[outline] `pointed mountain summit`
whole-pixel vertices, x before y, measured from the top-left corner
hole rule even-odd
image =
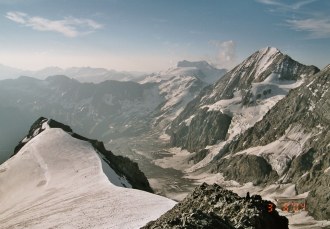
[[[105,149],[102,142],[85,138],[72,132],[70,127],[50,119],[40,118],[32,126],[28,134],[16,148],[16,154],[0,166],[0,225],[4,228],[55,228],[138,228],[155,219],[174,206],[175,202],[163,197],[131,188],[136,188],[151,191],[149,184],[145,176],[138,168],[137,164],[126,158],[116,156]]]
[[[214,93],[204,99],[212,100],[229,99],[234,97],[234,92],[242,90],[247,90],[252,89],[253,83],[270,82],[279,84],[283,83],[288,84],[288,81],[295,81],[302,80],[307,76],[313,75],[320,70],[314,66],[308,66],[301,64],[290,57],[282,53],[276,48],[267,47],[254,53],[240,64],[226,74],[222,79],[215,83],[212,89]]]
[[[232,138],[252,126],[264,116],[270,108],[276,104],[281,99],[287,95],[290,90],[297,87],[303,83],[308,77],[316,73],[320,70],[314,66],[307,66],[299,63],[288,56],[281,53],[278,49],[267,47],[256,52],[226,74],[213,84],[203,89],[195,99],[191,101],[174,121],[168,131],[171,136],[171,142],[173,146],[177,146],[185,148],[192,152],[201,150],[208,145],[213,145],[228,138]]]

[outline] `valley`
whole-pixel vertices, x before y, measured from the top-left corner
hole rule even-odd
[[[177,201],[181,200],[197,186],[191,179],[185,178],[185,174],[182,170],[171,168],[164,168],[155,164],[154,161],[161,158],[171,157],[171,153],[167,151],[167,143],[162,140],[156,139],[151,136],[119,139],[105,146],[110,149],[116,154],[128,157],[139,164],[140,169],[145,173],[152,187],[155,191],[155,193],[166,196]]]

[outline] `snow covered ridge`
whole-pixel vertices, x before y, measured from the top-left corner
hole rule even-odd
[[[68,126],[51,119],[40,117],[32,126],[27,136],[19,143],[15,149],[14,154],[18,153],[22,147],[26,144],[32,139],[45,130],[51,128],[59,128],[68,133],[73,137],[90,143],[102,159],[102,163],[106,164],[112,168],[116,173],[123,177],[123,186],[131,187],[149,192],[153,192],[146,177],[139,169],[137,163],[133,162],[127,158],[120,156],[115,156],[112,152],[105,149],[103,142],[86,138],[75,133],[73,133],[72,129]]]
[[[103,146],[95,147],[99,142],[93,144],[82,137],[66,131],[59,127],[54,127],[54,125],[65,127],[65,125],[41,117],[34,125],[35,129],[31,129],[30,133],[39,133],[32,137],[26,138],[24,143],[16,154],[0,166],[0,222],[1,228],[119,228],[140,228],[148,222],[157,218],[175,205],[175,201],[143,191],[124,187],[133,186],[128,176],[118,173],[114,167],[112,159],[98,151]],[[111,167],[103,160],[103,156],[110,162]],[[141,174],[136,173],[136,179]]]

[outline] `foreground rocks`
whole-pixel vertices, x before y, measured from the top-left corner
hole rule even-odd
[[[285,216],[280,216],[275,209],[276,207],[271,201],[262,200],[260,196],[251,196],[251,198],[244,198],[240,197],[235,193],[225,189],[216,184],[210,185],[204,183],[198,187],[189,195],[172,209],[163,215],[158,219],[147,224],[143,229],[164,228],[188,229],[197,228],[203,228],[234,229],[232,228],[241,229],[245,228],[254,229],[284,229],[288,228],[288,220]]]

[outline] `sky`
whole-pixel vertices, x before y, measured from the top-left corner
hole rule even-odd
[[[275,47],[303,64],[312,65],[322,68],[330,63],[330,0],[210,0],[47,0],[0,0],[0,64],[27,70],[39,70],[48,66],[69,67],[99,67],[121,71],[130,71],[151,72],[163,70],[175,66],[178,61],[186,59],[192,61],[205,60],[217,67],[230,69],[256,51],[267,46]]]

